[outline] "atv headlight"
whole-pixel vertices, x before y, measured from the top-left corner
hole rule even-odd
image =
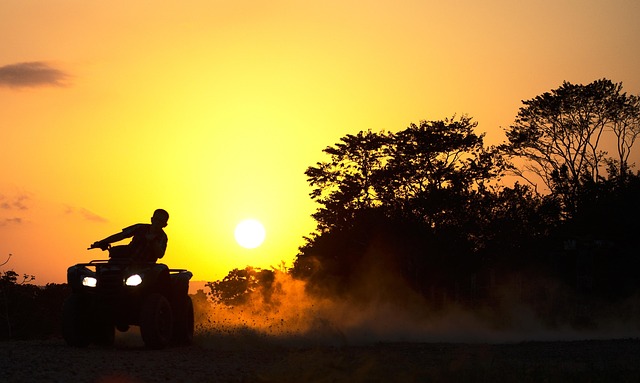
[[[141,284],[142,282],[142,278],[139,274],[135,274],[130,276],[125,280],[125,284],[128,286],[137,286]]]
[[[89,276],[85,276],[82,280],[82,284],[83,286],[92,287],[96,287],[97,283],[97,279],[94,277]]]

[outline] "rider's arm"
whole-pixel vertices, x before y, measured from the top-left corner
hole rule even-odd
[[[134,234],[135,229],[134,229],[136,225],[134,225],[124,229],[120,232],[112,235],[102,240],[96,242],[91,246],[96,247],[103,247],[100,245],[107,245],[111,243],[120,241],[124,239],[132,237]]]
[[[129,235],[123,231],[124,232],[117,233],[110,236],[98,242],[105,243],[110,243],[117,242],[127,238],[131,236]]]

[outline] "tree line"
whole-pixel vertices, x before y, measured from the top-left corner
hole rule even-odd
[[[309,167],[305,173],[312,190],[310,196],[319,206],[313,217],[317,223],[317,230],[304,240],[290,273],[309,282],[312,290],[350,295],[363,269],[385,256],[384,267],[397,272],[434,307],[450,301],[471,306],[487,303],[501,280],[516,278],[532,285],[546,277],[563,285],[575,300],[607,302],[624,299],[638,292],[638,225],[640,178],[628,161],[640,129],[640,102],[638,96],[625,94],[621,85],[602,78],[584,86],[565,82],[558,88],[523,102],[514,123],[504,129],[507,141],[497,146],[484,146],[484,134],[476,133],[477,123],[467,116],[434,121],[422,121],[396,133],[364,131],[342,137],[339,142],[323,150],[329,159]],[[510,184],[503,182],[507,175],[517,176],[517,182]],[[616,152],[609,154],[603,147],[608,141]]]
[[[6,271],[0,271],[0,340],[10,340],[39,339],[60,336],[62,304],[71,291],[66,284],[57,284],[51,283],[41,287],[33,284],[35,277],[27,274],[21,276],[11,269]]]

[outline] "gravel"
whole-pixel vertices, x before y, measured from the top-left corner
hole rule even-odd
[[[0,382],[88,382],[111,383],[178,382],[434,382],[446,381],[527,382],[635,382],[640,381],[640,339],[589,340],[554,342],[528,342],[493,344],[477,343],[382,343],[338,346],[241,336],[197,337],[193,346],[152,350],[145,349],[134,334],[117,337],[115,347],[106,348],[90,347],[83,349],[68,347],[61,339],[0,342]]]

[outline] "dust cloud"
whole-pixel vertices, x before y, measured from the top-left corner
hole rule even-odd
[[[581,309],[597,311],[594,307],[576,305],[576,309],[566,310],[563,292],[562,287],[547,280],[528,281],[528,286],[523,291],[522,282],[510,281],[495,287],[491,299],[472,309],[453,302],[437,309],[403,282],[401,277],[373,271],[361,278],[359,285],[349,297],[318,297],[308,293],[305,283],[281,272],[274,273],[276,280],[268,294],[263,291],[254,291],[244,305],[230,306],[212,302],[202,291],[194,296],[196,316],[196,343],[211,344],[224,339],[256,344],[262,341],[305,346],[311,345],[342,346],[364,345],[385,342],[507,343],[529,341],[560,341],[592,339],[640,338],[640,300],[636,296],[593,316],[597,317],[584,326],[577,326],[565,312],[573,313]]]

